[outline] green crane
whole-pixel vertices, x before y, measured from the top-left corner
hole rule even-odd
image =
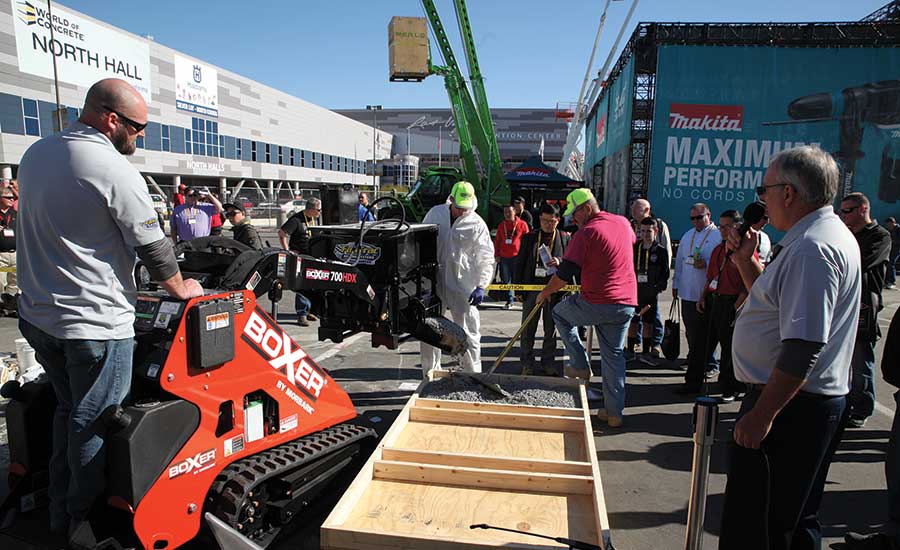
[[[500,211],[510,200],[510,188],[504,177],[495,132],[475,47],[474,39],[465,0],[454,0],[455,8],[470,75],[471,95],[433,0],[422,0],[428,22],[433,32],[445,64],[436,66],[429,58],[429,73],[443,76],[450,102],[459,142],[459,151],[462,170],[444,167],[433,167],[423,172],[416,184],[407,196],[405,202],[407,207],[417,219],[422,219],[429,208],[444,201],[449,194],[452,184],[461,179],[468,180],[475,188],[478,198],[478,212],[490,225],[502,218]]]

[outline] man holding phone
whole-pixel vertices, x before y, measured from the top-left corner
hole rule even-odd
[[[185,204],[176,207],[171,217],[171,237],[174,243],[190,240],[199,237],[209,236],[211,232],[212,218],[219,215],[222,211],[222,203],[205,188],[200,190],[190,187],[185,194],[186,200]]]

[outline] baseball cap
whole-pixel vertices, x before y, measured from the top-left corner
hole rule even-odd
[[[570,216],[576,208],[588,201],[594,199],[592,192],[588,189],[584,188],[579,188],[569,193],[566,199],[567,206],[563,216]]]
[[[226,203],[222,205],[222,208],[223,212],[227,212],[230,209],[236,210],[242,212],[242,213],[246,213],[245,209],[242,207],[236,204],[230,203]]]
[[[450,194],[456,207],[466,210],[474,208],[476,200],[474,188],[471,183],[464,181],[458,181],[452,188]]]

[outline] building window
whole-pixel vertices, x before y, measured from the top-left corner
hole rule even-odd
[[[257,142],[255,141],[251,141],[251,161],[256,162],[257,160]]]
[[[318,168],[319,153],[313,152],[312,155],[312,168]]]
[[[162,151],[170,151],[170,129],[169,125],[161,125],[162,141]]]
[[[225,151],[224,153],[225,148],[224,143],[224,136],[219,135],[219,148],[218,157],[223,158],[225,157]]]
[[[295,150],[294,148],[290,148],[290,164],[291,166],[295,166]]]
[[[241,160],[242,160],[242,139],[240,138],[235,138],[236,150],[236,159]]]
[[[40,137],[40,122],[38,114],[37,102],[34,100],[22,98],[23,116],[25,127],[25,135],[36,136]]]
[[[191,130],[186,128],[184,130],[185,152],[187,154],[192,154],[192,149],[191,142],[192,144],[191,135]]]
[[[265,162],[267,163],[271,163],[271,148],[269,143],[265,143]]]
[[[140,149],[144,149],[145,147],[145,143],[144,136],[138,136],[135,142],[136,148]]]
[[[278,164],[284,164],[283,153],[283,147],[281,146],[277,146],[278,150]]]

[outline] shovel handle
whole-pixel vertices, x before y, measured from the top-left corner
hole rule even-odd
[[[538,300],[533,308],[520,327],[500,354],[488,372],[488,374],[492,374],[500,364],[505,357],[509,352],[515,343],[524,331],[525,327],[530,323],[542,306],[544,300]]]

